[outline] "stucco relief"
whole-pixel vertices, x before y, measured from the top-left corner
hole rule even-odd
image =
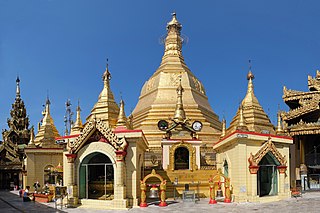
[[[120,139],[114,134],[112,130],[106,127],[104,123],[100,120],[92,119],[94,120],[89,121],[85,126],[82,133],[73,141],[69,141],[68,145],[69,149],[69,153],[76,153],[81,147],[92,135],[97,129],[107,141],[110,144],[117,150],[125,150],[127,147],[128,143],[127,143],[125,138]]]
[[[278,161],[279,161],[280,165],[284,166],[288,163],[287,162],[285,154],[283,157],[282,155],[277,149],[273,142],[271,141],[271,137],[261,148],[254,156],[251,152],[248,161],[251,167],[252,166],[258,166],[262,158],[270,151]]]
[[[179,81],[181,74],[179,73],[172,73],[170,77],[170,81],[169,81],[168,85],[177,87],[179,85]]]
[[[196,90],[203,94],[205,94],[205,92],[202,84],[201,83],[196,77],[192,76],[192,79],[195,86]]]
[[[147,84],[146,91],[148,91],[152,90],[155,86],[155,78],[152,78],[148,80]]]

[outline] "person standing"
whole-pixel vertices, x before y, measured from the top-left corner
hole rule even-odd
[[[34,193],[37,193],[39,188],[40,188],[40,185],[38,180],[37,182],[35,182],[33,186],[34,188]]]

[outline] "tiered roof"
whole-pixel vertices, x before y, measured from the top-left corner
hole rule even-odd
[[[242,130],[263,133],[275,134],[274,127],[271,122],[269,118],[263,109],[259,102],[254,93],[254,87],[253,82],[254,76],[250,70],[247,76],[248,81],[248,85],[247,92],[245,97],[242,101],[240,106],[235,116],[231,122],[230,126],[227,130],[227,135],[239,129]]]

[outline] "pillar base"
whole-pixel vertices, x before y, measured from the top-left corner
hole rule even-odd
[[[217,201],[213,199],[210,199],[209,204],[217,204]]]
[[[168,206],[167,205],[166,201],[162,201],[164,202],[160,202],[159,206],[162,207]]]
[[[142,207],[143,208],[148,206],[147,203],[140,203],[140,207]]]
[[[231,199],[225,199],[224,202],[227,203],[231,203]]]

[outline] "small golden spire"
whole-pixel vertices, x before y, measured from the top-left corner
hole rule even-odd
[[[122,126],[123,127],[128,127],[127,124],[127,119],[125,114],[124,105],[124,101],[121,99],[120,103],[120,107],[119,114],[116,126],[118,127]]]
[[[182,122],[184,122],[186,118],[185,111],[184,112],[182,97],[184,90],[181,83],[181,77],[180,75],[179,84],[179,85],[177,89],[177,101],[175,113],[174,118],[175,121],[179,123]]]
[[[78,105],[76,111],[77,115],[76,113],[76,120],[72,128],[71,127],[71,131],[70,134],[72,135],[81,133],[81,132],[83,128],[83,126],[81,118],[81,110],[79,101],[78,100]]]
[[[21,98],[20,93],[20,81],[19,76],[17,76],[16,83],[16,99],[20,99]]]
[[[34,140],[35,136],[34,131],[34,126],[32,126],[30,130],[30,142],[29,140],[28,146],[34,146]]]
[[[223,117],[222,122],[222,130],[220,138],[221,136],[221,138],[225,136],[226,132],[226,121]]]
[[[238,124],[237,129],[242,130],[248,130],[248,127],[246,126],[243,110],[243,105],[241,104],[239,108],[239,120]]]
[[[240,110],[239,117],[240,115],[239,122],[239,127],[245,126],[245,123],[243,113],[243,105],[240,105],[239,110]]]
[[[283,133],[284,132],[283,129],[281,115],[280,109],[277,114],[277,128],[276,133],[279,134]]]
[[[50,114],[50,101],[48,96],[47,98],[44,112],[44,116],[42,120],[42,123],[34,140],[35,145],[42,147],[46,146],[47,147],[55,146],[55,138],[60,136],[54,124],[54,122]]]

